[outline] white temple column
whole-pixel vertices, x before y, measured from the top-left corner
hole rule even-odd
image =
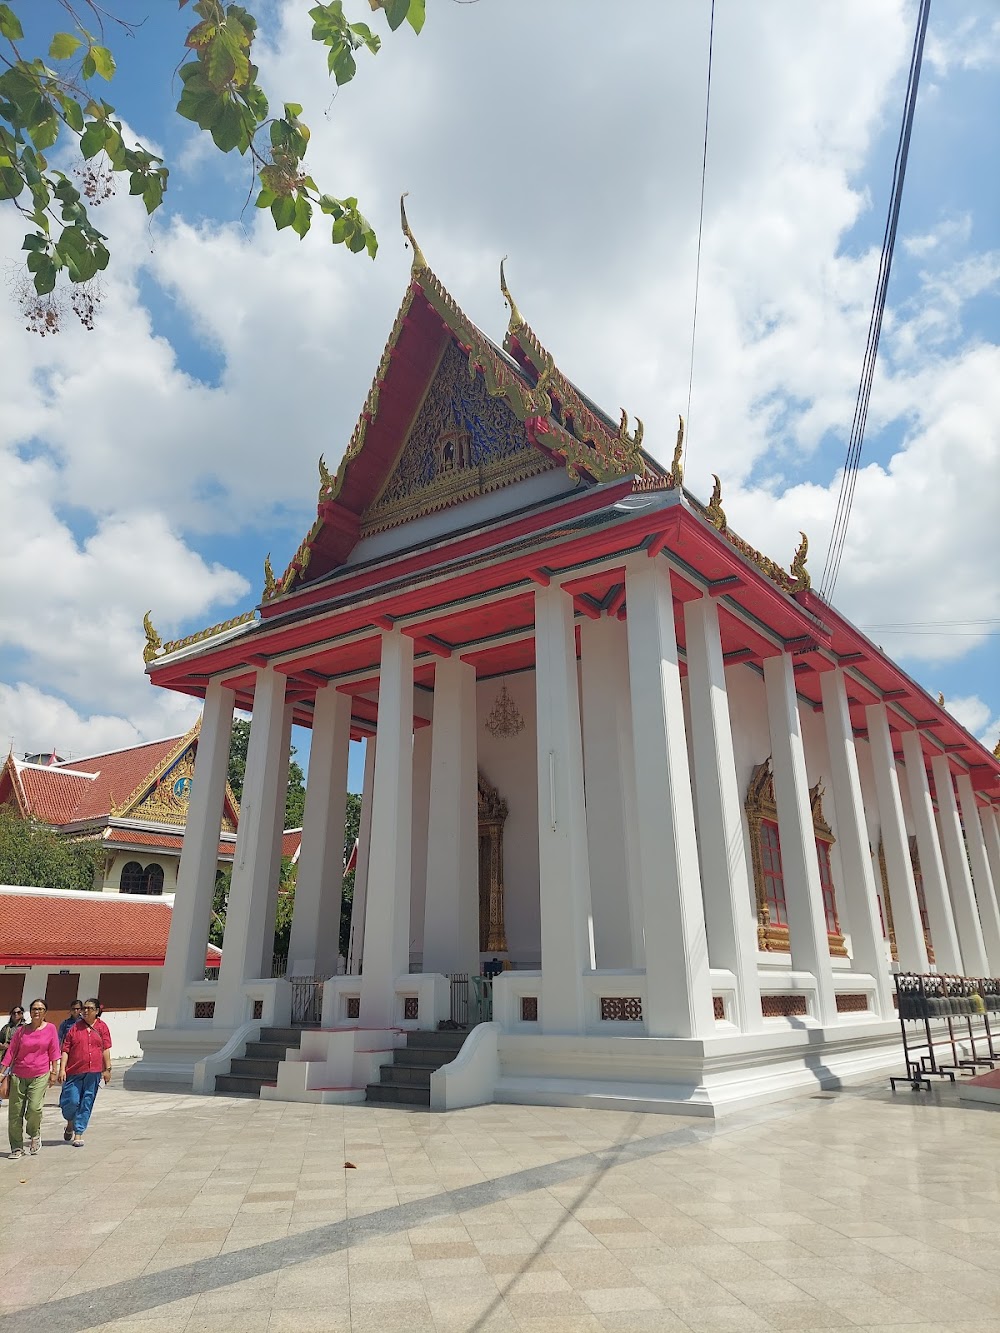
[[[961,950],[964,974],[975,977],[989,975],[989,967],[981,923],[956,801],[949,761],[945,754],[932,757],[931,766],[937,799],[939,827],[944,860]]]
[[[584,1031],[586,1020],[583,974],[595,965],[584,787],[578,679],[572,598],[556,585],[535,589],[535,627],[540,914],[542,977],[542,1026],[545,1033],[575,1033]]]
[[[214,1019],[215,1026],[234,1027],[246,1020],[246,1006],[242,990],[245,982],[261,977],[265,946],[269,963],[273,952],[274,911],[270,909],[280,866],[280,843],[286,801],[289,728],[285,703],[287,678],[270,667],[262,667],[257,675],[237,840],[224,936]],[[276,844],[279,858],[275,865]]]
[[[755,898],[751,891],[736,774],[726,677],[720,637],[717,603],[710,596],[687,602],[684,608],[694,775],[699,828],[699,845],[709,957],[713,966],[730,969],[735,975],[740,1028],[745,1031],[760,1031],[763,1027],[757,957]]]
[[[475,667],[456,657],[438,661],[435,668],[434,706],[431,742],[431,770],[422,972],[449,975],[455,972],[479,973],[478,804]]]
[[[1000,817],[996,808],[991,805],[982,809],[980,813],[981,824],[983,829],[996,899],[1000,908]]]
[[[772,764],[788,922],[792,967],[813,974],[817,987],[817,1018],[825,1025],[838,1022],[833,976],[800,721],[795,690],[792,656],[782,653],[764,660],[764,677],[772,755]]]
[[[395,983],[409,972],[409,906],[411,875],[412,778],[413,752],[413,640],[394,629],[382,633],[378,715],[378,744],[375,763],[365,925],[364,963],[361,982],[360,1023],[363,1027],[386,1028],[394,1023]]]
[[[646,966],[646,1025],[649,1035],[687,1038],[712,1036],[715,1026],[710,972],[669,573],[664,561],[641,554],[626,563],[628,649],[635,751],[638,851],[637,869],[641,887]]]
[[[905,824],[885,704],[866,706],[866,723],[875,778],[882,844],[885,861],[899,963],[903,970],[927,972],[928,960]]]
[[[977,802],[969,775],[961,772],[956,779],[956,783],[967,845],[972,879],[979,915],[989,970],[988,975],[1000,976],[1000,914]]]
[[[883,938],[875,878],[869,846],[861,785],[843,670],[821,672],[820,679],[825,728],[830,758],[832,792],[837,819],[837,836],[844,881],[842,888],[851,929],[852,962],[855,970],[868,973],[876,979],[876,1002],[879,1016],[886,1019],[894,1018],[893,991]]]
[[[360,973],[363,956],[369,856],[371,840],[371,820],[376,748],[376,736],[366,737],[361,806],[358,837],[358,852],[356,860],[349,943],[346,971],[352,976]]]
[[[637,839],[635,799],[635,775],[628,677],[627,630],[615,616],[581,621],[582,711],[587,822],[596,963],[599,969],[643,967],[641,910],[634,900],[638,888],[633,864]]]
[[[916,838],[921,876],[936,967],[941,973],[962,973],[962,959],[933,808],[919,733],[912,729],[903,733],[902,741],[905,769]]]
[[[352,699],[329,684],[317,690],[308,771],[301,849],[299,857],[289,949],[288,976],[331,976],[337,973],[344,861],[344,837]]]
[[[179,1027],[187,1017],[185,994],[188,984],[204,980],[206,952],[219,859],[219,841],[227,776],[235,694],[212,680],[207,687],[179,868],[167,948],[161,977],[156,1026]]]

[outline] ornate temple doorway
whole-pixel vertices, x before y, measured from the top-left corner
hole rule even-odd
[[[503,852],[503,831],[508,812],[508,804],[480,771],[478,778],[479,913],[479,947],[481,952],[496,954],[506,953],[507,947],[504,917]]]

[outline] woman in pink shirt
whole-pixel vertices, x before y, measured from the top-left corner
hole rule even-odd
[[[9,1075],[8,1127],[11,1159],[23,1158],[25,1128],[29,1137],[29,1151],[33,1156],[39,1152],[41,1145],[40,1131],[45,1090],[57,1079],[60,1054],[56,1027],[46,1021],[47,1005],[43,999],[35,999],[30,1004],[30,1023],[17,1028],[0,1064],[0,1077]]]

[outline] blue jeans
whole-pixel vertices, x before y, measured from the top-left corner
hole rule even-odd
[[[64,1119],[72,1124],[75,1133],[82,1135],[87,1128],[102,1077],[101,1071],[67,1076],[60,1095],[60,1109]]]

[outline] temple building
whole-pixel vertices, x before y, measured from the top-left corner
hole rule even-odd
[[[38,756],[22,761],[9,754],[0,772],[0,805],[6,805],[23,818],[36,820],[70,840],[98,844],[105,854],[98,865],[96,887],[104,891],[157,896],[174,892],[199,741],[200,720],[185,734],[74,759]],[[232,792],[227,787],[217,840],[217,869],[230,866],[235,852],[238,807]]]
[[[892,968],[1000,975],[1000,761],[876,646],[810,589],[805,538],[786,567],[756,551],[729,528],[718,479],[708,505],[683,488],[681,434],[669,469],[642,449],[642,423],[609,418],[559,371],[500,281],[511,315],[502,347],[469,321],[429,267],[403,220],[413,252],[411,280],[359,420],[335,476],[322,464],[316,520],[280,579],[268,563],[258,608],[190,639],[163,644],[147,621],[147,664],[152,683],[204,699],[204,715],[155,1030],[144,1033],[137,1075],[211,1089],[267,1027],[287,1026],[295,978],[324,978],[321,1025],[288,1049],[263,1097],[320,1102],[362,1100],[415,1031],[434,1029],[451,1015],[453,979],[492,972],[492,1020],[473,1026],[456,1056],[430,1075],[430,1105],[441,1108],[491,1101],[623,1107],[711,1114],[885,1067],[899,1059]],[[313,729],[287,978],[269,977],[289,733],[293,722]],[[220,978],[203,979],[233,709],[253,714]],[[348,975],[336,976],[349,740],[367,739]]]

